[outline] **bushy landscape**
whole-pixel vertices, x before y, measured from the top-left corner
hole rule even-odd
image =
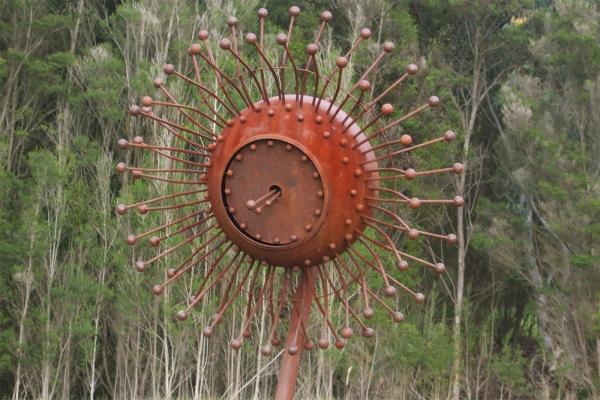
[[[323,39],[318,63],[326,67],[349,48],[360,29],[369,26],[374,36],[352,57],[346,87],[360,77],[387,40],[396,43],[394,52],[371,79],[373,94],[380,93],[401,75],[410,62],[421,68],[416,78],[383,97],[401,115],[436,93],[442,100],[441,107],[401,125],[420,142],[453,128],[458,140],[405,160],[417,170],[464,163],[466,174],[414,181],[410,190],[465,198],[465,206],[420,210],[409,217],[419,226],[458,236],[454,246],[423,240],[397,243],[415,254],[443,259],[447,269],[441,277],[417,268],[398,276],[428,296],[422,305],[398,299],[407,319],[398,325],[379,310],[372,321],[377,334],[371,340],[355,336],[344,349],[305,352],[298,384],[297,399],[600,399],[600,32],[600,4],[593,0],[332,0],[297,1],[302,11],[290,47],[298,59],[305,59],[305,46],[312,41],[323,9],[335,15]],[[133,269],[135,259],[154,253],[148,245],[132,249],[123,241],[128,233],[159,223],[159,215],[115,215],[116,203],[137,201],[155,189],[150,183],[125,179],[115,173],[115,163],[135,157],[117,147],[117,139],[161,135],[160,127],[130,117],[126,110],[146,94],[155,92],[152,82],[169,62],[179,70],[191,71],[187,50],[201,28],[209,29],[216,60],[233,69],[231,57],[218,48],[218,39],[228,36],[227,16],[238,17],[240,34],[257,31],[256,9],[268,8],[266,46],[276,54],[275,33],[288,31],[288,3],[281,1],[157,0],[0,0],[0,399],[168,399],[261,399],[272,398],[280,358],[265,358],[258,350],[259,337],[235,353],[227,344],[238,325],[243,299],[210,340],[200,334],[211,314],[211,296],[183,323],[172,318],[193,282],[192,276],[157,299],[148,289],[183,255],[172,254],[146,275]],[[343,305],[333,302],[333,322],[343,320]],[[262,334],[266,321],[257,319],[255,332]]]

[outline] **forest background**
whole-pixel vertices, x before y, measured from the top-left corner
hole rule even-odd
[[[408,88],[389,94],[385,101],[410,107],[432,93],[441,96],[443,106],[434,114],[423,114],[416,125],[425,137],[439,133],[441,118],[458,133],[459,141],[433,156],[441,162],[464,161],[467,174],[441,183],[447,193],[463,195],[466,206],[418,216],[436,230],[458,234],[456,246],[417,246],[414,251],[442,256],[448,270],[441,278],[417,271],[409,279],[428,296],[424,305],[403,304],[407,318],[401,325],[377,317],[375,339],[354,338],[342,352],[335,349],[305,354],[297,398],[384,399],[600,399],[600,4],[596,1],[574,0],[489,1],[317,0],[297,3],[302,9],[295,37],[310,41],[322,10],[328,9],[335,14],[322,63],[346,50],[362,26],[370,27],[374,36],[352,63],[353,76],[359,76],[387,39],[396,43],[396,50],[372,81],[376,93],[394,81],[410,61],[418,64],[422,71]],[[236,15],[243,30],[256,31],[256,10],[263,5],[269,9],[268,33],[286,31],[288,2],[161,0],[118,1],[84,0],[0,0],[0,399],[270,398],[276,381],[277,363],[270,363],[251,345],[238,353],[228,349],[229,326],[208,341],[201,336],[202,311],[194,322],[176,323],[171,316],[181,296],[153,297],[148,290],[152,282],[134,272],[132,251],[122,239],[142,223],[138,217],[116,218],[114,209],[119,197],[132,196],[132,184],[115,175],[114,167],[124,156],[115,141],[153,129],[126,116],[128,106],[154,90],[150,84],[168,61],[179,68],[190,64],[185,51],[201,28],[209,28],[215,40],[227,34],[226,17]],[[302,54],[304,44],[292,50]],[[342,319],[341,307],[333,318]]]

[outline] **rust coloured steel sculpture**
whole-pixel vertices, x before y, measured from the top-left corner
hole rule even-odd
[[[217,285],[223,294],[210,324],[202,330],[210,338],[236,298],[245,296],[247,303],[239,334],[231,339],[230,348],[241,349],[244,340],[252,336],[252,323],[264,308],[270,322],[269,339],[260,349],[265,357],[281,344],[282,318],[289,318],[284,356],[280,368],[276,398],[292,399],[301,350],[328,349],[330,333],[336,348],[341,349],[359,327],[364,337],[372,337],[375,331],[365,323],[374,315],[372,304],[377,303],[398,323],[405,317],[386,298],[396,297],[398,288],[419,304],[426,298],[395,279],[379,254],[389,251],[398,270],[405,271],[411,262],[441,273],[446,269],[442,263],[426,261],[397,249],[397,232],[411,240],[424,236],[454,243],[456,236],[431,233],[412,228],[404,214],[427,204],[463,206],[462,198],[427,200],[408,195],[402,188],[408,180],[439,173],[463,173],[461,163],[446,168],[420,171],[398,166],[397,158],[412,151],[456,138],[450,130],[431,140],[415,144],[411,136],[402,132],[402,123],[441,102],[436,96],[393,120],[394,107],[380,101],[419,69],[411,63],[393,84],[372,99],[369,79],[385,56],[395,50],[391,42],[384,43],[380,53],[351,87],[345,90],[342,83],[351,56],[372,33],[365,27],[345,55],[338,57],[331,72],[322,70],[324,64],[318,57],[319,45],[333,14],[324,11],[313,42],[306,47],[306,60],[296,60],[288,47],[300,10],[296,6],[289,8],[290,22],[287,34],[278,34],[274,39],[281,49],[278,59],[267,58],[264,27],[268,12],[264,9],[258,10],[259,34],[246,33],[244,47],[238,43],[237,19],[228,18],[231,38],[218,41],[221,54],[231,56],[232,64],[219,66],[207,31],[199,31],[200,43],[190,46],[191,74],[180,72],[169,64],[164,67],[165,76],[194,90],[192,97],[181,103],[160,78],[153,80],[159,96],[142,96],[141,106],[131,105],[130,114],[154,121],[171,136],[167,143],[149,144],[141,137],[118,141],[119,148],[149,152],[159,164],[154,169],[117,164],[117,172],[161,183],[164,195],[129,205],[118,204],[117,213],[122,215],[134,207],[141,215],[154,212],[169,213],[170,221],[126,240],[130,246],[147,237],[151,245],[161,249],[153,258],[137,261],[135,267],[142,272],[176,251],[184,255],[181,264],[166,271],[166,281],[151,287],[156,296],[185,274],[203,264],[206,268],[203,279],[175,318],[185,321],[194,307]],[[327,311],[331,296],[343,303],[345,315],[338,330]],[[349,295],[354,290],[361,296],[362,316],[350,306]],[[378,276],[381,287],[367,286],[366,273]],[[310,338],[314,328],[319,334],[316,345]],[[310,315],[313,307],[320,318],[311,322]],[[258,278],[262,271],[266,275],[262,285]]]

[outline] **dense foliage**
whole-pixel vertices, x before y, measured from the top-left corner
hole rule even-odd
[[[484,398],[598,398],[600,392],[600,5],[594,0],[505,0],[499,1],[437,0],[313,0],[299,3],[302,9],[292,50],[299,55],[312,36],[322,9],[334,12],[333,31],[326,39],[321,63],[331,63],[364,25],[374,31],[372,42],[357,54],[351,66],[356,79],[387,39],[396,43],[396,52],[372,81],[376,94],[396,79],[408,62],[417,62],[423,70],[416,80],[384,98],[404,111],[435,92],[445,102],[440,112],[426,114],[403,126],[421,140],[452,127],[460,136],[460,144],[417,155],[414,164],[436,166],[465,160],[467,175],[417,183],[419,190],[430,190],[431,183],[466,197],[465,207],[420,215],[423,226],[458,234],[457,247],[413,245],[414,251],[442,255],[449,271],[440,279],[416,270],[402,277],[429,295],[424,306],[404,305],[408,319],[398,326],[377,313],[375,340],[353,339],[344,351],[314,352],[304,358],[298,398]],[[166,62],[189,67],[186,50],[200,28],[210,27],[213,41],[227,34],[225,17],[236,14],[242,30],[256,30],[255,10],[264,4],[270,11],[269,32],[286,31],[288,2],[161,0],[118,1],[82,0],[1,0],[0,9],[0,398],[270,398],[276,380],[277,362],[271,363],[249,345],[239,354],[228,349],[228,338],[237,321],[229,321],[209,342],[199,334],[211,306],[197,310],[194,322],[176,323],[171,316],[182,295],[176,292],[157,300],[148,290],[154,280],[142,277],[131,268],[136,255],[122,241],[128,232],[152,224],[137,215],[117,219],[113,210],[118,199],[133,200],[153,189],[145,183],[124,181],[113,172],[116,162],[134,155],[117,150],[116,139],[141,133],[157,135],[156,127],[130,119],[124,111],[143,94],[153,92],[151,82]]]

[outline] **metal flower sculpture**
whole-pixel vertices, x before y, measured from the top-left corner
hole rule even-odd
[[[175,317],[183,321],[216,285],[223,293],[210,324],[203,328],[203,334],[210,338],[236,298],[244,295],[247,301],[242,327],[229,345],[237,351],[252,334],[252,325],[258,313],[265,309],[270,323],[269,341],[261,346],[262,355],[271,355],[273,347],[281,345],[282,318],[288,318],[286,350],[280,373],[280,393],[292,393],[300,351],[313,349],[312,330],[319,332],[315,345],[324,350],[330,346],[327,331],[331,332],[336,348],[343,348],[358,327],[365,338],[375,333],[366,323],[374,314],[372,306],[378,304],[398,323],[405,317],[388,302],[400,289],[420,304],[426,298],[389,274],[391,266],[404,272],[411,264],[423,266],[441,274],[445,265],[420,259],[397,248],[391,234],[398,230],[412,240],[423,236],[455,243],[457,237],[416,230],[404,215],[424,205],[463,205],[463,199],[423,199],[405,194],[405,181],[440,173],[463,173],[461,163],[446,168],[421,171],[397,166],[399,157],[417,149],[455,139],[451,130],[432,140],[415,144],[411,135],[398,133],[402,123],[441,102],[436,96],[393,121],[394,106],[380,101],[419,70],[413,63],[384,91],[370,99],[371,85],[368,79],[395,47],[389,41],[360,77],[347,91],[342,86],[344,72],[355,50],[372,35],[365,27],[346,54],[338,57],[331,71],[324,71],[318,59],[319,43],[333,14],[323,11],[314,41],[306,46],[306,59],[300,60],[293,57],[289,45],[300,10],[296,6],[289,8],[290,22],[287,34],[279,33],[275,39],[281,50],[276,60],[267,58],[264,29],[267,9],[258,10],[259,34],[245,33],[245,44],[238,43],[237,19],[227,19],[232,38],[219,41],[220,50],[231,56],[229,65],[218,65],[207,31],[198,32],[200,42],[188,48],[192,72],[177,71],[170,63],[163,68],[168,80],[181,80],[195,91],[192,97],[179,101],[161,78],[153,80],[159,95],[142,97],[141,106],[131,105],[130,115],[150,119],[172,135],[169,145],[149,144],[141,137],[118,141],[119,148],[150,152],[168,168],[144,168],[118,163],[117,172],[130,174],[135,179],[160,180],[166,187],[166,195],[128,205],[117,205],[118,215],[135,208],[139,213],[176,212],[176,218],[151,230],[126,237],[130,246],[145,238],[159,250],[154,257],[135,263],[141,273],[175,251],[186,255],[183,263],[167,270],[167,279],[151,289],[157,295],[201,263],[210,263],[195,292]],[[328,308],[332,295],[342,303],[345,315],[340,330],[331,320]],[[349,301],[350,293],[360,293],[362,312],[354,310]],[[160,110],[175,109],[179,120],[166,119]],[[395,261],[393,266],[383,264],[382,252],[389,252]],[[379,287],[367,285],[367,274],[378,275]],[[176,244],[161,248],[167,238],[181,238]],[[258,276],[266,267],[266,280],[259,284]],[[309,314],[314,305],[318,318],[310,319]]]

